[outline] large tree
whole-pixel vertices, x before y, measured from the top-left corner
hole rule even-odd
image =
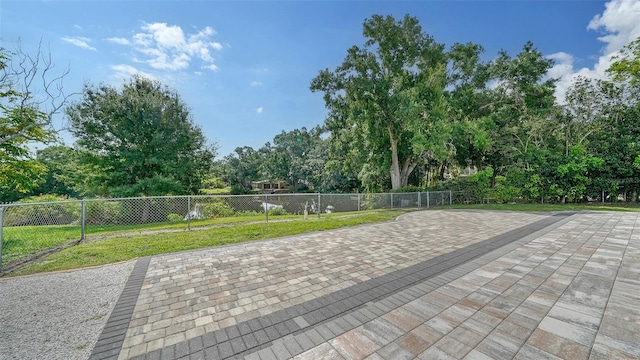
[[[322,150],[324,143],[321,137],[322,129],[317,127],[309,131],[304,127],[287,132],[283,131],[274,137],[273,145],[269,144],[266,146],[269,150],[264,169],[268,178],[272,180],[282,179],[287,181],[296,190],[300,190],[306,188],[320,188],[326,159]]]
[[[398,22],[391,16],[375,15],[365,21],[363,35],[367,39],[363,47],[354,46],[349,49],[343,63],[333,71],[324,69],[312,81],[310,90],[323,92],[328,114],[325,125],[331,133],[331,141],[347,141],[351,143],[349,151],[350,163],[355,162],[364,172],[380,174],[381,168],[388,172],[393,190],[407,185],[409,176],[416,166],[427,158],[448,156],[447,147],[449,130],[446,125],[446,103],[444,99],[447,61],[443,46],[423,32],[417,19],[408,15]]]
[[[81,150],[80,163],[93,171],[92,185],[103,195],[114,196],[139,196],[198,193],[202,180],[210,168],[215,149],[208,144],[201,130],[193,121],[187,106],[176,92],[157,81],[136,76],[120,88],[107,85],[93,86],[85,85],[82,100],[67,108],[67,114],[70,120],[72,133],[77,139],[77,147]]]
[[[77,196],[82,187],[83,179],[89,175],[84,173],[77,162],[78,154],[74,149],[63,145],[54,145],[36,151],[36,159],[42,163],[47,168],[47,172],[44,178],[44,182],[37,188],[33,192],[34,195],[45,194],[52,194],[73,197]]]
[[[262,180],[262,169],[266,156],[263,150],[258,151],[248,146],[235,148],[234,153],[226,155],[220,162],[220,169],[223,180],[228,184],[236,191],[244,189],[248,191],[251,187],[251,182],[254,181]]]
[[[640,38],[637,38],[618,53],[608,71],[611,79],[602,83],[602,96],[605,100],[604,105],[605,120],[604,131],[598,134],[599,151],[606,160],[606,170],[610,172],[612,181],[618,185],[621,193],[625,194],[625,198],[636,201],[640,192],[640,169],[634,165],[640,163],[640,113]]]
[[[12,52],[0,47],[0,201],[12,201],[37,187],[47,169],[34,158],[30,148],[34,143],[45,143],[54,140],[56,132],[52,125],[53,117],[65,103],[68,97],[63,91],[62,80],[69,70],[57,74],[53,73],[54,67],[50,57],[45,55],[39,47],[35,55],[27,54],[19,44],[16,51]]]
[[[490,67],[486,62],[482,61],[481,56],[484,51],[482,46],[471,43],[461,44],[456,42],[450,49],[447,54],[450,60],[448,79],[447,100],[450,108],[449,115],[453,122],[453,143],[455,147],[455,154],[451,154],[458,166],[465,168],[470,171],[471,165],[481,166],[484,154],[490,146],[491,141],[487,126],[488,104],[490,100],[487,85],[490,74]],[[444,174],[446,162],[442,162],[439,169],[440,173],[439,180],[444,180]]]
[[[496,86],[488,93],[490,100],[486,107],[490,113],[486,116],[492,144],[485,153],[485,163],[494,169],[494,175],[505,175],[512,166],[529,168],[531,158],[539,148],[545,146],[544,137],[556,114],[554,91],[555,87],[555,79],[545,79],[548,71],[553,65],[553,60],[545,58],[543,54],[536,50],[531,42],[527,42],[518,56],[512,57],[503,50],[490,65],[492,79],[496,82]]]

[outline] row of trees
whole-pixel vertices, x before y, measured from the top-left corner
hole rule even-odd
[[[12,66],[8,52],[1,50],[0,65],[4,73],[1,86],[0,185],[4,202],[32,193],[55,193],[73,196],[129,196],[197,193],[204,186],[231,186],[243,192],[253,180],[287,180],[296,190],[333,191],[346,192],[395,190],[413,186],[496,191],[503,201],[575,201],[600,197],[604,193],[636,200],[640,186],[640,38],[630,44],[614,59],[606,80],[577,79],[560,104],[555,97],[555,80],[547,76],[554,63],[528,42],[515,57],[501,51],[492,61],[485,61],[482,46],[470,43],[445,46],[423,32],[417,19],[407,15],[399,21],[390,16],[375,15],[364,21],[365,44],[349,48],[343,63],[333,70],[324,69],[311,81],[310,90],[322,94],[328,111],[325,125],[308,130],[303,128],[279,134],[262,148],[241,147],[214,163],[215,151],[192,120],[188,108],[176,92],[153,80],[135,77],[121,88],[85,85],[81,99],[63,108],[76,141],[74,147],[54,146],[39,150],[35,159],[29,156],[29,142],[55,140],[50,117],[67,102],[65,94],[48,91],[58,78],[44,84],[46,99],[55,104],[44,110],[29,88],[33,83],[15,81],[27,78],[40,63],[50,65],[46,58],[22,56],[19,68]],[[51,68],[45,65],[45,76]]]
[[[323,129],[327,133],[325,141],[320,135],[304,153],[282,140],[296,138],[299,130],[279,135],[280,141],[256,151],[245,146],[222,160],[223,176],[234,185],[246,185],[249,180],[276,176],[296,184],[303,183],[324,191],[337,191],[402,189],[408,186],[486,189],[494,188],[503,201],[576,201],[617,195],[636,201],[640,187],[640,39],[628,45],[615,59],[605,80],[577,78],[561,105],[555,98],[556,79],[547,76],[554,63],[528,42],[515,57],[503,51],[492,61],[483,61],[483,47],[474,43],[454,44],[448,48],[423,32],[417,19],[407,15],[400,22],[389,16],[375,15],[364,22],[365,45],[350,47],[342,64],[333,70],[323,69],[311,82],[310,89],[323,95],[328,113]],[[298,171],[273,172],[270,167],[283,170],[274,159],[285,157]],[[454,180],[466,170],[480,171],[470,179]]]
[[[15,54],[0,48],[0,111],[0,202],[13,201],[29,195],[50,194],[72,196],[139,196],[198,193],[202,187],[202,182],[210,171],[215,154],[215,147],[208,144],[200,128],[194,123],[187,106],[176,92],[157,81],[135,76],[121,87],[85,85],[80,100],[73,102],[62,91],[62,80],[67,72],[57,75],[53,74],[54,66],[41,50],[34,56],[30,56],[20,49]],[[69,130],[76,140],[73,148],[55,144],[61,130]],[[62,127],[53,125],[54,117],[62,112],[66,115],[68,126]],[[31,149],[39,143],[55,145],[38,150],[34,159]]]

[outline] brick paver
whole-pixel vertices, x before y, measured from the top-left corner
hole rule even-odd
[[[512,358],[638,358],[640,313],[636,306],[640,297],[640,236],[637,213],[585,213],[569,216],[500,212],[456,211],[430,211],[407,214],[400,221],[211,249],[152,257],[127,329],[118,358],[172,359],[244,357],[248,359],[322,358],[353,359],[451,358],[455,359]]]
[[[495,260],[373,320],[353,330],[366,334],[366,339],[359,341],[353,337],[351,347],[357,348],[368,341],[375,341],[377,350],[368,358],[475,359],[627,359],[640,358],[640,336],[637,305],[640,299],[639,262],[640,238],[638,214],[590,213],[573,217],[571,221],[552,231],[519,247]],[[367,332],[367,327],[379,327],[382,320],[391,331]],[[295,357],[299,359],[313,359],[316,348],[312,349]],[[342,355],[340,347],[330,341],[329,345]],[[346,356],[346,358],[365,358],[362,356]],[[325,342],[319,345],[329,351]]]
[[[120,358],[131,357],[155,350],[152,342],[161,335],[165,342],[157,347],[165,347],[314,299],[409,266],[542,219],[544,215],[505,213],[491,217],[479,213],[459,212],[421,212],[408,214],[400,221],[389,223],[323,232],[269,241],[154,257],[151,261],[127,335],[131,341],[125,342]]]

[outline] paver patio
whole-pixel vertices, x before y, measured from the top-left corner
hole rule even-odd
[[[138,260],[136,267],[92,354],[92,359],[211,359],[226,358],[273,359],[295,358],[378,359],[424,358],[465,359],[537,359],[640,358],[640,226],[638,213],[613,213],[543,214],[449,210],[408,213],[397,221],[203,250],[171,254]]]

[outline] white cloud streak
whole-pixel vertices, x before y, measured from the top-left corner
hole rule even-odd
[[[141,26],[142,31],[133,35],[131,39],[119,38],[109,38],[108,41],[118,44],[131,46],[138,56],[134,57],[134,61],[146,63],[154,69],[170,71],[183,70],[189,68],[195,59],[200,59],[200,68],[215,72],[219,70],[211,51],[219,51],[224,48],[220,43],[210,40],[217,33],[210,27],[206,27],[196,33],[188,34],[179,26],[162,23],[146,23]]]
[[[256,109],[256,112],[259,114],[263,113],[263,107],[260,107]]]
[[[92,51],[96,51],[97,49],[88,44],[92,41],[88,38],[84,37],[62,37],[61,40],[63,41],[84,49]]]
[[[125,38],[114,37],[106,39],[106,40],[112,43],[118,44],[121,45],[129,45],[130,43],[131,42],[127,39]]]
[[[118,80],[131,78],[133,75],[137,75],[145,77],[151,79],[157,79],[153,75],[145,72],[140,71],[140,70],[132,66],[124,64],[116,65],[110,67],[115,71],[114,77],[118,79]]]
[[[575,79],[580,76],[593,79],[605,79],[606,71],[612,63],[612,57],[618,53],[622,48],[640,36],[640,0],[612,0],[605,4],[605,9],[602,14],[595,15],[588,25],[587,29],[601,32],[603,35],[597,38],[604,43],[604,45],[600,56],[592,68],[585,67],[578,69],[574,69],[574,56],[563,52],[548,55],[548,57],[555,60],[555,64],[548,74],[551,77],[559,79],[556,85],[556,97],[560,103],[564,103],[564,99],[567,91]]]

